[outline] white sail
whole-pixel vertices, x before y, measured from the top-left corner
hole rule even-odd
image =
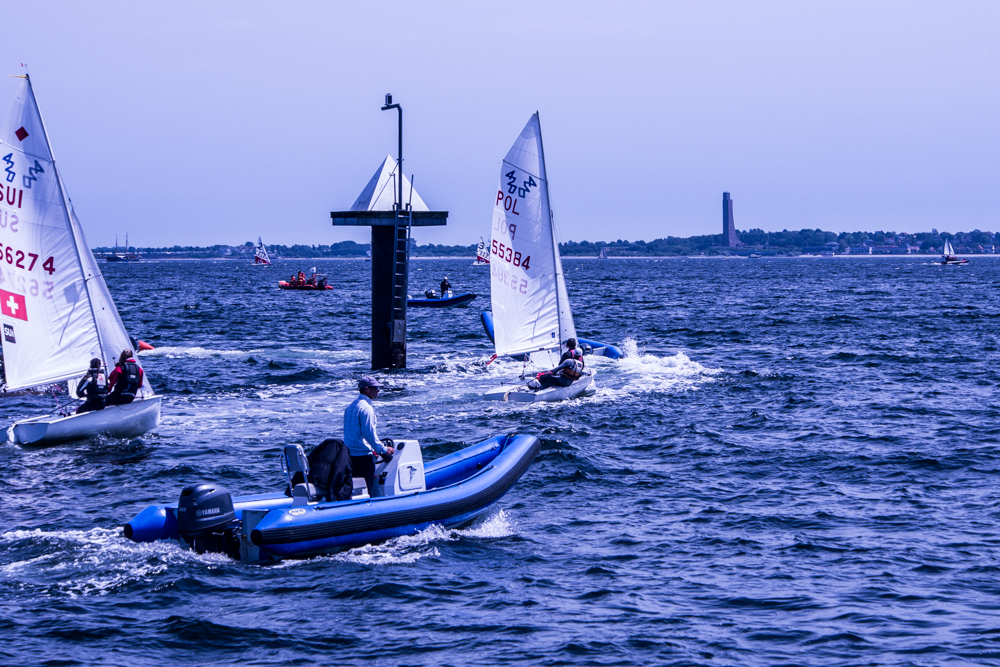
[[[271,263],[266,249],[262,242],[261,237],[258,237],[258,243],[255,249],[255,263],[265,264],[269,264]]]
[[[86,372],[91,358],[100,358],[108,369],[113,367],[121,351],[132,346],[69,199],[56,166],[29,79],[25,78],[0,129],[0,186],[5,197],[0,208],[0,242],[4,261],[0,266],[0,320],[3,326],[2,341],[7,387],[12,390],[75,378]],[[152,394],[146,381],[142,394]]]
[[[489,247],[481,236],[480,241],[477,247],[476,259],[475,264],[480,265],[484,265],[489,264],[490,251]]]
[[[954,255],[954,251],[949,239],[945,239],[943,254],[946,257]]]
[[[536,111],[502,162],[499,186],[494,201],[490,264],[495,347],[498,355],[530,354],[531,361],[541,368],[557,365],[564,340],[576,336],[558,249],[558,239],[552,218],[539,119]]]

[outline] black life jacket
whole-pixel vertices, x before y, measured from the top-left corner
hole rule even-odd
[[[141,386],[141,370],[137,363],[129,361],[125,361],[120,367],[120,373],[116,381],[112,394],[115,395],[135,397]]]
[[[83,377],[77,387],[77,396],[92,401],[99,398],[103,398],[107,392],[107,388],[105,379],[102,373],[98,370],[93,370],[87,372]]]
[[[324,441],[311,452],[307,457],[309,464],[309,482],[315,486],[319,492],[324,494],[328,501],[347,500],[351,499],[353,492],[353,469],[349,452],[342,440],[330,438]]]

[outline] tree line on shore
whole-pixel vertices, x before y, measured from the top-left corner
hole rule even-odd
[[[805,229],[798,231],[765,232],[759,228],[736,233],[744,246],[740,248],[722,247],[722,234],[682,238],[670,236],[649,241],[569,241],[560,244],[560,254],[567,257],[597,256],[605,247],[609,256],[674,256],[739,254],[755,250],[776,254],[793,255],[827,250],[839,253],[866,252],[869,247],[873,254],[940,253],[945,239],[950,240],[958,253],[992,253],[1000,241],[1000,233],[979,231],[951,233],[932,231],[913,234],[890,232],[833,232]],[[128,249],[147,258],[189,258],[252,257],[254,244],[248,241],[241,245],[142,247]],[[362,258],[370,248],[370,244],[344,241],[327,245],[268,245],[268,250],[274,257],[319,258]],[[477,244],[463,245],[418,244],[411,238],[410,257],[475,257]],[[110,247],[96,247],[94,252],[98,257],[114,253],[115,249]]]

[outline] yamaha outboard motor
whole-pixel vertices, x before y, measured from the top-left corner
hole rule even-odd
[[[236,559],[239,554],[238,532],[239,528],[230,494],[222,486],[211,484],[196,484],[185,487],[182,491],[178,504],[177,519],[178,532],[180,539],[197,553],[214,552],[227,554]]]

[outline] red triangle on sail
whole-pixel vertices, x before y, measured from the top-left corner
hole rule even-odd
[[[28,135],[28,133],[22,125],[15,133],[19,141],[23,141]]]

